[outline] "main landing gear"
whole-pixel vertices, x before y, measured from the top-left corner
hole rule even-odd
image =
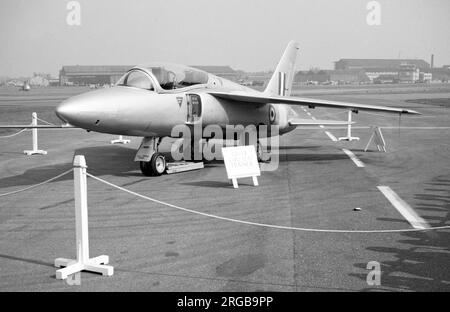
[[[257,158],[258,162],[264,162],[264,154],[263,147],[260,141],[260,140],[257,141],[256,150]]]
[[[144,137],[136,155],[135,161],[139,161],[140,169],[143,175],[148,176],[159,176],[163,174],[168,170],[168,173],[172,173],[176,171],[169,168],[176,163],[167,164],[165,156],[158,151],[159,145],[162,141],[162,137]],[[181,171],[192,170],[200,168],[197,164],[194,169],[191,165],[195,162],[202,165],[201,168],[203,168],[203,164],[201,160],[195,159],[193,146],[191,146],[191,159],[189,164],[191,164],[190,168],[184,168],[180,170],[181,166],[178,166],[176,172],[181,172]],[[259,139],[258,140],[256,146],[257,157],[259,162],[266,162],[264,158],[268,157],[264,154],[264,149]]]

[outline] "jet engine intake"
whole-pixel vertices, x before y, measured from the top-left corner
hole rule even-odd
[[[270,104],[269,109],[269,122],[271,125],[275,125],[279,127],[280,131],[282,131],[287,128],[289,127],[288,117],[289,113],[288,108],[286,105],[280,104]]]

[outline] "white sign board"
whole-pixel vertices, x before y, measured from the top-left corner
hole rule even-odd
[[[257,158],[255,146],[250,145],[248,146],[226,147],[222,147],[222,152],[227,173],[228,178],[233,180],[233,187],[237,188],[237,178],[252,177],[255,186],[259,185],[256,176],[260,176],[260,169],[259,164]]]

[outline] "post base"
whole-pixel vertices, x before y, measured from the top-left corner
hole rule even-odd
[[[56,268],[65,267],[56,271],[56,279],[65,279],[69,276],[75,273],[83,271],[88,271],[93,272],[100,273],[105,276],[112,276],[114,271],[113,266],[105,265],[109,263],[109,257],[106,255],[103,255],[90,259],[86,262],[63,258],[56,258],[54,264]]]
[[[349,141],[356,140],[360,140],[360,138],[358,137],[352,137],[347,136],[345,137],[341,137],[337,139],[340,141]]]
[[[47,151],[41,150],[24,150],[24,154],[28,155],[28,156],[36,154],[46,155],[47,153]]]
[[[232,183],[232,184],[235,189],[239,188],[237,178],[233,178],[231,179]],[[259,185],[258,181],[257,176],[252,176],[252,179],[254,186],[259,186]]]
[[[113,144],[126,144],[130,143],[130,140],[126,139],[113,139],[115,140],[111,140],[110,143]]]

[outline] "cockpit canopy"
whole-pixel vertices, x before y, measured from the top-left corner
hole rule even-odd
[[[147,74],[140,70],[136,70],[132,69],[123,76],[121,77],[117,83],[118,86],[125,86],[132,87],[149,90],[154,91],[154,87],[150,78]]]
[[[160,63],[153,63],[151,64],[139,67],[152,73],[160,87],[165,90],[170,90],[182,88],[200,84],[206,84],[208,81],[208,74],[205,72],[191,67],[174,64]],[[136,68],[131,70],[127,73],[118,81],[117,85],[135,87],[143,89],[154,90],[152,82],[148,76],[142,71]]]

